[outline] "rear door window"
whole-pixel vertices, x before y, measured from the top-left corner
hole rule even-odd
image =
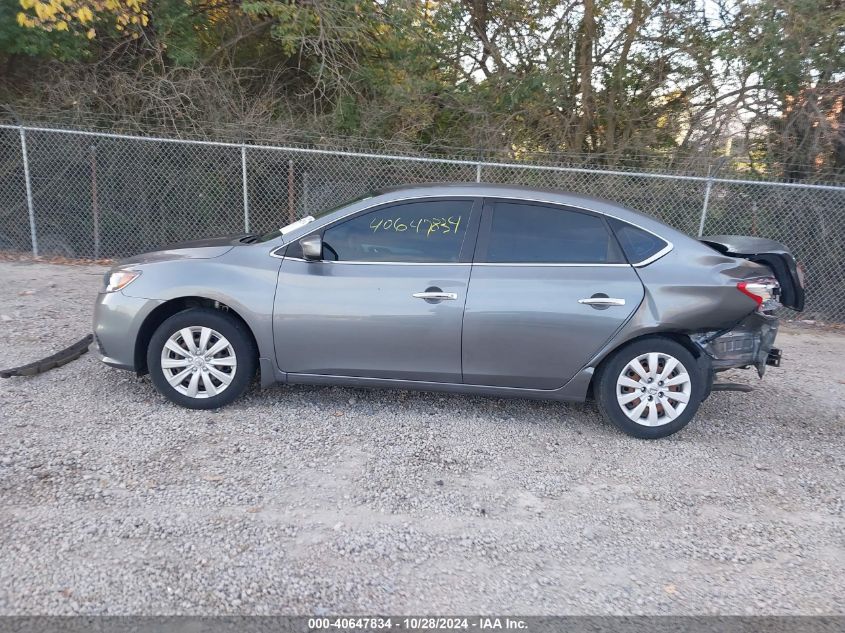
[[[583,264],[623,263],[622,256],[602,217],[562,207],[525,202],[507,201],[495,201],[492,206],[492,216],[485,230],[488,234],[486,254],[481,261],[492,263]]]

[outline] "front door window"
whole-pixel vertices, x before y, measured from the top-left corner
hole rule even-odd
[[[356,217],[328,228],[323,235],[324,259],[331,261],[426,263],[445,263],[458,262],[467,232],[473,200],[456,200],[418,201],[388,206]]]

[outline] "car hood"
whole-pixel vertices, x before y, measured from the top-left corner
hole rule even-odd
[[[160,261],[169,261],[177,259],[209,259],[219,257],[233,249],[247,235],[241,234],[191,241],[170,245],[158,250],[140,254],[120,261],[119,265],[152,263]]]

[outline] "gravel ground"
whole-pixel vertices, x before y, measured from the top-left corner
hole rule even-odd
[[[684,432],[656,443],[629,439],[603,421],[593,406],[399,392],[281,386],[258,392],[219,412],[180,410],[158,397],[149,380],[103,366],[91,355],[44,375],[0,381],[0,614],[444,613],[551,614],[844,614],[845,526],[843,522],[845,386],[845,335],[817,328],[785,327],[779,339],[785,359],[754,394],[715,393]],[[89,331],[92,305],[103,267],[0,262],[0,367],[24,363],[63,347]],[[745,371],[734,379],[755,380]]]

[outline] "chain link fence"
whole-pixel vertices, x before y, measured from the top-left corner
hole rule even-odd
[[[845,186],[768,182],[670,174],[462,160],[145,137],[26,126],[0,125],[0,249],[77,258],[119,258],[177,242],[224,234],[269,231],[288,222],[382,187],[411,183],[475,181],[556,188],[609,199],[658,218],[689,234],[745,234],[771,238],[788,244],[807,270],[808,286],[806,317],[845,322]]]

